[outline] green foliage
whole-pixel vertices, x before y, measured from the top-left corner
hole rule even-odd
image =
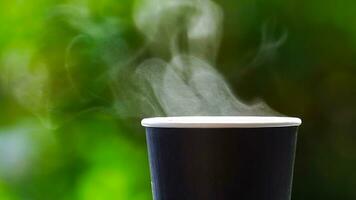
[[[125,69],[132,68],[150,56],[151,52],[160,52],[166,60],[165,48],[147,49],[146,43],[134,23],[133,11],[141,7],[142,1],[119,0],[80,0],[58,1],[54,0],[4,1],[0,2],[0,194],[0,200],[35,199],[94,200],[99,199],[142,200],[151,199],[149,171],[144,134],[144,130],[140,128],[138,116],[119,98],[134,92],[125,90],[127,75]],[[277,0],[261,1],[217,1],[224,11],[224,26],[217,66],[239,96],[247,101],[260,97],[278,111],[287,115],[300,116],[304,121],[300,131],[295,171],[293,200],[338,199],[350,200],[356,198],[356,176],[354,172],[356,165],[356,152],[354,128],[356,116],[356,80],[354,76],[356,72],[356,26],[355,1],[347,0],[337,1],[321,0],[281,1]],[[117,114],[123,110],[130,116],[136,116],[132,118]],[[162,33],[157,41],[165,39]],[[177,27],[173,23],[168,27]]]

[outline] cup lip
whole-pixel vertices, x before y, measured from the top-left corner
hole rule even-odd
[[[301,125],[302,121],[300,118],[294,117],[267,116],[266,116],[177,116],[173,117],[159,117],[145,118],[141,121],[141,125],[145,127],[160,128],[253,128],[276,127],[286,127],[297,126]]]

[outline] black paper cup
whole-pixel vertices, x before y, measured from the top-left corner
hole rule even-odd
[[[297,135],[297,129],[301,122],[300,118],[284,117],[175,117],[147,118],[141,121],[146,130],[146,134],[149,156],[153,196],[155,200],[225,200],[229,199],[238,200],[289,200],[291,196],[292,177]]]

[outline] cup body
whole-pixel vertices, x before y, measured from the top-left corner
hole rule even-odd
[[[296,146],[297,132],[297,126],[284,126],[282,127],[222,127],[217,128],[211,127],[207,128],[175,127],[146,127],[146,134],[149,156],[153,195],[155,200],[214,200],[227,199],[250,200],[290,200],[294,159]]]

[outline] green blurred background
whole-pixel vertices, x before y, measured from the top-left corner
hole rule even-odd
[[[151,199],[149,172],[144,133],[144,129],[140,127],[140,115],[120,115],[122,106],[115,83],[115,69],[132,62],[139,63],[151,55],[144,47],[146,43],[143,36],[133,24],[133,11],[141,5],[140,1],[121,0],[117,1],[71,0],[67,1],[45,0],[20,0],[0,1],[0,199],[8,200],[27,199],[73,199],[94,200],[101,199],[140,200]],[[306,1],[252,0],[224,1],[217,1],[224,11],[223,33],[217,61],[217,69],[224,75],[236,94],[247,102],[260,97],[274,109],[286,115],[302,117],[304,123],[300,129],[294,176],[293,200],[338,199],[351,200],[356,198],[356,137],[355,133],[356,115],[356,2],[348,0],[335,1],[323,0]]]

